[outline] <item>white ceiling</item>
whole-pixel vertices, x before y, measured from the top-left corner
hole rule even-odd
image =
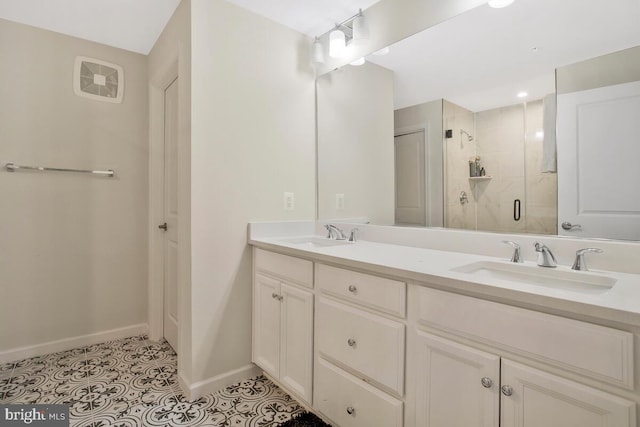
[[[33,26],[144,54],[148,54],[181,0],[0,0],[0,18]]]
[[[517,103],[516,92],[527,89],[530,99],[537,99],[554,90],[554,68],[639,44],[640,0],[516,0],[512,6],[502,9],[481,6],[394,45],[389,56],[373,57],[371,61],[395,71],[395,103],[398,108],[436,99],[444,98],[475,111]],[[0,18],[23,23],[145,54],[149,52],[180,0],[0,0]],[[226,0],[312,37],[325,32],[336,23],[354,15],[361,7],[364,11],[379,0]]]

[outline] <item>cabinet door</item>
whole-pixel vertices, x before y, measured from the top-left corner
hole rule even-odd
[[[415,337],[415,403],[414,401],[416,427],[499,427],[499,417],[500,357],[484,352],[417,330]]]
[[[280,313],[281,307],[280,296],[280,282],[256,273],[254,285],[253,330],[253,361],[266,372],[276,378],[279,378],[279,358],[280,336]]]
[[[310,405],[312,401],[313,331],[313,294],[282,283],[281,288],[282,303],[280,337],[281,341],[280,354],[280,374],[279,379],[283,385],[303,399]]]
[[[502,378],[503,394],[501,404],[502,427],[635,427],[635,404],[627,400],[508,360],[502,359]],[[504,387],[510,387],[505,394]]]

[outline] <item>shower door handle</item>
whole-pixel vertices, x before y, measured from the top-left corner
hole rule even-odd
[[[168,227],[166,222],[164,222],[164,223],[158,226],[158,228],[163,230],[166,231],[167,231]]]

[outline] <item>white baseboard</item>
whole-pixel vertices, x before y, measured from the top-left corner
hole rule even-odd
[[[255,377],[261,374],[262,370],[254,364],[249,364],[235,370],[189,385],[182,376],[179,376],[179,383],[188,400],[193,401],[207,394],[216,392],[245,379]]]
[[[49,342],[2,351],[0,353],[0,363],[5,363],[62,351],[70,350],[76,348],[105,342],[148,333],[148,324],[139,324],[122,328],[114,329],[81,336],[67,338]]]

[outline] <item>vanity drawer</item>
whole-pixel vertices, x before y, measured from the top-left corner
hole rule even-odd
[[[256,272],[263,272],[282,279],[289,282],[310,288],[313,288],[313,263],[307,260],[280,254],[256,248],[254,251],[254,267]]]
[[[399,322],[384,318],[329,299],[321,297],[317,306],[316,331],[316,344],[321,355],[355,371],[390,392],[399,396],[403,396],[404,376],[404,358],[405,326]]]
[[[419,322],[425,325],[492,345],[518,352],[526,356],[602,381],[633,390],[633,334],[611,328],[521,308],[423,287],[418,287],[419,310]]]
[[[406,286],[404,282],[384,278],[320,264],[316,264],[316,281],[320,289],[325,292],[370,308],[401,317],[405,317],[406,299]]]
[[[321,358],[318,358],[314,392],[315,407],[331,420],[341,427],[370,427],[374,426],[395,427],[401,427],[403,420],[403,403],[342,370]]]

